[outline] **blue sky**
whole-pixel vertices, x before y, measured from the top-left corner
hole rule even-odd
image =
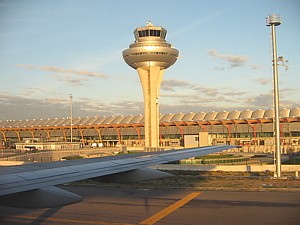
[[[276,13],[282,15],[282,25],[277,28],[277,40],[278,54],[288,60],[288,72],[283,66],[279,66],[280,103],[281,107],[295,108],[300,106],[299,76],[300,72],[300,25],[300,0],[260,0],[244,1],[222,0],[203,1],[199,0],[171,1],[154,0],[150,1],[132,0],[123,1],[116,0],[1,0],[0,6],[0,119],[24,119],[65,117],[69,115],[69,94],[73,94],[73,116],[118,115],[134,115],[143,114],[143,95],[137,72],[127,65],[122,58],[122,51],[134,42],[133,32],[136,27],[143,26],[150,20],[155,25],[165,27],[168,31],[166,40],[180,51],[178,61],[165,72],[161,89],[160,110],[163,115],[167,113],[234,110],[257,109],[272,109],[272,59],[269,27],[265,26],[265,19],[269,14]]]

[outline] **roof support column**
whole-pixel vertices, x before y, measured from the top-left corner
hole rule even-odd
[[[0,130],[1,134],[2,133],[4,141],[6,142],[7,141],[6,132],[5,130]]]
[[[121,144],[122,140],[121,139],[121,127],[115,127],[114,125],[114,129],[117,131],[118,139],[119,144]]]
[[[18,130],[14,129],[14,130],[18,137],[18,141],[21,141],[20,134],[20,130]]]
[[[80,133],[81,137],[81,140],[84,145],[84,134],[83,136],[84,129],[81,129],[77,128]]]
[[[179,130],[181,135],[182,140],[184,140],[184,128],[179,125],[175,122],[174,122],[176,126]]]
[[[202,124],[201,123],[197,121],[197,124],[202,128],[204,132],[207,132],[207,126]]]
[[[141,136],[140,127],[133,125],[132,124],[133,127],[136,131],[137,132],[139,145],[141,145]]]
[[[100,142],[102,143],[102,139],[101,132],[102,128],[96,127],[93,128],[97,131]]]
[[[34,134],[35,130],[28,129],[28,130],[31,134],[33,139],[35,138]]]
[[[283,128],[284,124],[282,123],[280,123],[280,140],[281,144],[283,144],[284,138]]]
[[[253,130],[253,136],[255,145],[257,145],[257,126],[255,125],[253,125],[249,123],[248,124]]]
[[[63,133],[65,142],[67,142],[66,129],[61,129],[61,130]]]
[[[231,125],[227,125],[223,123],[222,123],[225,128],[227,128],[228,134],[227,141],[228,139],[230,143],[231,139]]]
[[[161,126],[159,126],[159,138],[160,146],[162,146],[163,141],[161,131]]]
[[[46,130],[44,130],[47,134],[47,138],[50,139],[51,138],[50,133],[51,130],[44,129]]]

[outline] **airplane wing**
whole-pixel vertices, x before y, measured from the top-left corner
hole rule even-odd
[[[122,174],[122,178],[130,177],[134,177],[138,174],[136,172],[140,170],[145,174],[144,178],[155,178],[164,176],[163,172],[155,174],[144,168],[153,165],[162,164],[183,159],[204,155],[225,150],[236,147],[234,146],[224,145],[226,146],[213,146],[180,150],[175,150],[160,152],[153,152],[98,158],[77,160],[46,163],[38,163],[12,167],[1,168],[0,175],[0,204],[15,207],[33,208],[50,207],[71,204],[82,200],[81,196],[65,191],[53,186],[81,180],[111,175]]]

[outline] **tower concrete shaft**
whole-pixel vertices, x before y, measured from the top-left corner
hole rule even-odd
[[[162,27],[156,27],[150,22],[148,22],[146,27],[139,27],[135,29],[134,33],[136,41],[128,47],[130,48],[123,51],[123,58],[128,65],[137,70],[142,86],[144,98],[144,112],[145,144],[146,147],[159,147],[159,102],[160,88],[165,69],[169,67],[175,63],[179,54],[178,50],[171,46],[165,39],[167,31]]]
[[[137,69],[139,75],[143,90],[144,100],[144,110],[145,116],[144,120],[145,134],[145,146],[150,147],[159,147],[159,98],[161,81],[164,74],[164,70],[161,70],[159,66],[152,66],[147,70],[140,68]]]

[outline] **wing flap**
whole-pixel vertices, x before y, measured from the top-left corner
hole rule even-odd
[[[50,186],[51,187],[42,188],[23,192],[2,196],[0,198],[1,205],[12,207],[23,208],[46,208],[62,206],[75,203],[82,201],[82,197],[78,195],[64,190],[56,187]]]

